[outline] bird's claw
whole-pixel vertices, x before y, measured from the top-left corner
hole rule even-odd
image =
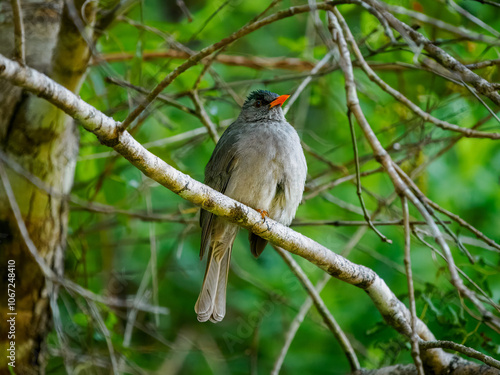
[[[255,210],[260,213],[264,223],[265,221],[265,217],[270,215],[268,213],[268,212],[264,210],[258,209]]]

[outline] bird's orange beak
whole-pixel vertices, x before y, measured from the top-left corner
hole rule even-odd
[[[291,96],[289,95],[282,95],[280,96],[270,103],[270,108],[272,108],[277,105],[278,105],[282,106],[285,101]]]

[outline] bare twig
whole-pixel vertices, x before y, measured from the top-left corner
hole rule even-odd
[[[59,292],[58,287],[60,286],[55,284],[50,281],[47,282],[47,287],[49,291],[50,299],[50,305],[52,313],[52,318],[61,350],[61,354],[63,358],[63,361],[66,372],[69,374],[73,373],[72,364],[68,355],[67,354],[68,350],[70,347],[63,328],[63,324],[61,319],[59,307],[57,301]]]
[[[158,100],[176,108],[182,111],[192,115],[198,116],[196,111],[188,107],[165,95],[159,95],[157,98]],[[148,91],[144,88],[134,85],[128,82],[111,77],[106,77],[106,81],[110,83],[114,84],[118,86],[131,89],[144,95],[148,95]]]
[[[191,97],[194,104],[199,117],[202,123],[206,128],[208,133],[212,139],[215,144],[218,142],[219,138],[215,124],[211,120],[204,108],[203,104],[200,99],[198,95],[198,90],[193,90]]]
[[[146,289],[152,276],[152,256],[151,258],[141,280],[141,282],[137,291],[134,298],[134,306],[130,309],[127,314],[127,321],[125,329],[123,336],[123,347],[128,348],[130,344],[137,314],[139,310],[135,306],[139,306],[146,298],[147,294]]]
[[[409,308],[411,315],[411,327],[412,331],[410,339],[412,348],[411,353],[419,375],[424,375],[423,363],[420,357],[418,342],[419,339],[416,330],[416,322],[417,320],[416,309],[411,262],[411,243],[410,237],[411,237],[408,205],[406,196],[402,196],[401,201],[403,214],[404,228],[404,261],[407,279],[409,304]]]
[[[188,42],[191,42],[197,38],[197,37],[204,29],[217,14],[223,10],[223,8],[231,2],[231,0],[226,0],[207,18],[197,31],[194,32],[189,39]]]
[[[329,190],[343,183],[356,179],[356,174],[351,174],[334,180],[325,184],[316,187],[312,186],[306,186],[310,188],[310,192],[304,196],[303,200],[308,200],[313,198],[318,195],[327,190]],[[378,168],[367,171],[361,172],[360,175],[362,177],[378,173],[383,171],[383,166]]]
[[[302,305],[299,311],[291,323],[285,337],[285,341],[279,355],[274,364],[271,374],[276,375],[278,374],[280,370],[285,357],[299,327],[313,303],[312,297],[308,296]],[[367,226],[358,229],[355,234],[351,237],[340,253],[347,258],[352,249],[356,246],[367,231]],[[319,295],[330,278],[325,274],[323,278],[316,284],[316,290]]]
[[[312,297],[308,296],[300,308],[299,311],[291,323],[285,336],[285,341],[281,349],[279,354],[274,363],[273,368],[271,371],[271,375],[278,375],[280,371],[286,355],[292,342],[294,337],[305,317],[307,313],[310,309],[313,303]],[[328,274],[325,274],[321,280],[316,284],[315,291],[319,294],[327,283],[331,278]]]
[[[192,22],[193,20],[191,12],[189,10],[183,0],[176,0],[176,3],[188,20],[188,22]]]
[[[182,142],[188,142],[192,140],[197,137],[204,136],[207,134],[207,128],[203,127],[199,127],[189,131],[153,141],[143,144],[143,148],[144,147],[148,149],[159,147],[163,147]],[[118,154],[114,151],[106,151],[102,152],[88,155],[83,155],[78,158],[78,161],[94,160],[97,159],[112,157]]]
[[[498,250],[500,250],[500,245],[494,241],[487,237],[481,232],[457,215],[441,207],[434,202],[429,199],[426,199],[427,203],[436,210],[449,217],[463,227],[467,229],[479,238],[489,245],[493,247]]]
[[[323,318],[326,325],[334,335],[342,348],[347,358],[351,368],[351,371],[355,371],[360,369],[359,362],[348,339],[326,306],[311,282],[300,267],[295,261],[289,253],[277,246],[273,247],[283,259],[304,287],[309,295],[312,299],[318,311]]]
[[[421,349],[426,350],[434,348],[450,349],[459,352],[468,356],[479,360],[486,364],[495,368],[500,369],[500,361],[493,358],[471,348],[451,341],[420,341],[419,345]]]
[[[379,231],[375,227],[371,221],[370,217],[368,214],[364,201],[362,194],[361,180],[360,173],[359,158],[357,145],[355,131],[352,122],[350,109],[349,108],[347,115],[350,129],[351,139],[353,145],[356,175],[356,183],[357,187],[356,191],[361,207],[363,211],[364,217],[370,228],[380,237],[382,241],[387,243],[392,244],[392,240],[391,240],[386,237]]]
[[[329,220],[319,220],[315,221],[304,222],[300,221],[294,221],[290,226],[318,226],[325,225],[338,227],[345,226],[365,226],[369,225],[367,221],[349,221],[337,220],[333,221]],[[373,221],[372,219],[371,223],[375,226],[403,226],[404,224],[403,220],[381,221]],[[427,221],[410,221],[410,225],[427,225]],[[443,224],[450,224],[452,221],[447,221]]]
[[[231,66],[242,66],[258,70],[281,69],[301,72],[305,71],[309,71],[315,67],[314,62],[309,61],[296,58],[284,57],[268,57],[250,56],[228,55],[220,54],[215,57],[215,62]],[[145,61],[164,58],[180,59],[184,60],[192,56],[186,52],[173,49],[169,49],[164,51],[145,51],[141,57]],[[98,64],[102,61],[111,62],[116,62],[130,60],[134,58],[134,53],[122,52],[114,52],[105,54],[99,57],[100,60],[94,60],[92,64]]]
[[[465,9],[460,6],[457,4],[452,0],[446,0],[446,4],[448,5],[457,12],[461,15],[485,30],[489,32],[497,38],[499,38],[500,37],[500,33],[496,30],[478,18],[473,15]]]
[[[334,52],[330,51],[314,66],[314,68],[310,71],[310,75],[306,77],[288,100],[287,104],[283,110],[285,115],[289,110],[292,105],[296,100],[300,94],[302,92],[312,79],[312,75],[316,74],[331,58]]]
[[[454,266],[460,274],[465,279],[475,287],[482,295],[485,300],[500,313],[500,306],[492,300],[490,296],[462,270],[458,266]],[[446,263],[447,261],[446,257],[437,249],[422,238],[419,233],[427,235],[427,233],[418,228],[412,228],[413,233],[424,245],[428,247],[434,252],[440,256]]]
[[[312,156],[326,164],[333,170],[339,171],[347,175],[348,173],[348,169],[344,166],[343,165],[334,163],[316,152],[314,149],[303,141],[301,141],[301,144],[304,150],[305,151]]]
[[[152,285],[153,303],[155,305],[159,305],[158,271],[157,250],[155,222],[149,222],[149,238],[150,242],[151,264],[151,273]],[[150,186],[146,186],[145,197],[146,197],[147,213],[152,215],[153,206],[151,194],[151,190]],[[154,314],[156,327],[160,326],[159,314]],[[144,181],[147,177],[143,177]]]
[[[468,68],[472,70],[479,69],[481,69],[492,66],[496,66],[500,64],[500,59],[495,59],[491,60],[487,60],[469,64],[465,65]],[[500,2],[499,5],[500,7]]]
[[[196,219],[186,219],[181,215],[191,213],[189,212],[196,213],[198,209],[183,211],[177,214],[164,214],[124,210],[112,206],[99,203],[85,201],[75,196],[71,196],[69,201],[76,206],[71,207],[72,211],[84,210],[86,211],[107,214],[118,215],[122,215],[148,222],[173,222],[187,224],[192,224],[198,222]]]
[[[13,14],[13,18],[15,43],[15,58],[21,65],[25,65],[25,40],[24,29],[23,16],[21,7],[20,0],[10,0]]]
[[[443,228],[446,233],[454,240],[458,247],[464,254],[468,259],[471,264],[475,264],[475,261],[471,254],[468,250],[461,242],[459,238],[449,229],[447,225],[445,225],[439,217],[433,210],[429,210],[429,212]],[[427,203],[427,199],[426,198],[422,198],[420,199],[426,203]]]
[[[97,322],[98,326],[104,337],[108,348],[112,371],[114,375],[119,375],[120,373],[118,369],[118,363],[116,358],[112,341],[110,335],[110,333],[97,307],[93,302],[87,301],[91,314],[95,321]]]

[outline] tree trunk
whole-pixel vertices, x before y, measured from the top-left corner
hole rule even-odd
[[[9,161],[17,163],[30,175],[38,178],[55,191],[68,195],[71,190],[78,151],[78,132],[72,119],[64,113],[46,101],[0,80],[0,149]],[[15,339],[8,340],[6,324],[0,324],[0,373],[9,373],[7,365],[10,361],[5,354],[15,341],[15,373],[20,374],[44,374],[45,339],[51,325],[49,298],[50,292],[41,270],[29,253],[25,241],[21,235],[3,186],[0,184],[0,258],[0,276],[2,280],[0,312],[2,320],[7,319],[7,265],[9,260],[15,261]],[[25,28],[26,63],[51,77],[74,92],[78,92],[84,77],[90,54],[88,46],[81,34],[87,30],[80,17],[80,2],[75,1],[76,19],[60,1],[27,0],[21,3]],[[30,236],[38,251],[57,274],[63,274],[63,257],[66,240],[68,216],[68,202],[59,195],[51,195],[33,185],[29,179],[10,169],[8,163],[3,163]],[[3,2],[0,12],[0,53],[13,57],[14,37],[12,22],[12,12],[8,2]]]

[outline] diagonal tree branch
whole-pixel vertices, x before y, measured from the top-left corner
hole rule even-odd
[[[32,69],[24,67],[0,55],[0,77],[43,97],[82,123],[85,129],[95,134],[102,143],[113,148],[146,175],[188,201],[255,233],[274,244],[306,259],[333,276],[348,283],[366,290],[383,317],[395,328],[405,335],[410,335],[409,310],[401,303],[378,275],[364,266],[353,263],[314,241],[270,219],[263,222],[260,213],[220,193],[180,172],[151,153],[136,141],[127,131],[118,132],[119,124],[74,95],[68,90],[54,82],[44,75]],[[434,336],[420,320],[416,326],[421,338],[434,341]]]
[[[74,118],[79,120],[85,129],[96,135],[101,143],[113,148],[147,176],[187,200],[207,210],[259,235],[270,242],[304,258],[336,278],[365,290],[387,323],[406,336],[411,335],[409,311],[376,273],[366,267],[353,263],[314,241],[270,219],[262,222],[260,213],[216,191],[180,172],[151,153],[142,146],[126,131],[119,131],[119,123],[108,117],[44,75],[32,69],[25,67],[0,55],[0,77],[26,89],[44,98]],[[441,368],[447,366],[453,357],[438,349],[430,349],[435,364]],[[416,323],[416,330],[421,339],[428,341],[435,340],[434,336],[424,323],[419,319]]]

